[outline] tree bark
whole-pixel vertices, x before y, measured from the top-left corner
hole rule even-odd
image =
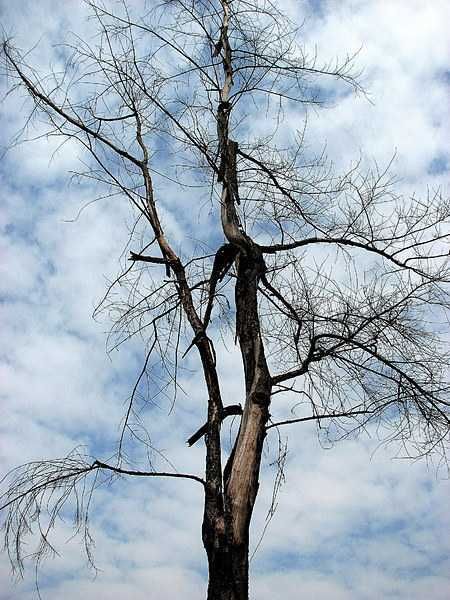
[[[264,261],[257,248],[250,243],[246,251],[240,251],[237,261],[236,304],[236,329],[243,359],[246,390],[245,404],[240,427],[233,450],[224,469],[223,482],[223,509],[203,521],[203,540],[208,557],[209,573],[208,600],[248,600],[248,576],[249,526],[259,486],[259,475],[262,450],[268,418],[272,383],[265,357],[259,323],[257,296],[258,283],[264,270]]]
[[[219,548],[214,550],[208,557],[209,573],[209,579],[207,600],[248,600],[248,544],[239,546]]]
[[[223,472],[222,502],[218,501],[219,484],[215,488],[214,504],[208,501],[208,485],[211,478],[207,477],[204,519],[203,524],[203,541],[208,556],[209,572],[208,600],[248,600],[248,577],[249,527],[259,485],[259,473],[263,445],[269,413],[272,382],[265,356],[258,311],[258,285],[265,271],[264,258],[259,248],[242,228],[236,208],[239,199],[236,160],[237,143],[229,138],[229,120],[232,107],[230,100],[230,91],[233,85],[232,51],[228,37],[230,10],[230,0],[221,0],[223,15],[220,39],[213,52],[221,53],[224,76],[216,118],[220,161],[218,181],[222,183],[221,203],[221,223],[228,246],[233,249],[237,275],[235,289],[236,319],[236,335],[240,345],[245,377],[245,401],[240,427],[233,449]],[[209,437],[211,428],[206,437],[207,450],[210,445]],[[214,431],[220,433],[220,421]]]

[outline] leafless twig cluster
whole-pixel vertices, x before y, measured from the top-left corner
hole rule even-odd
[[[362,93],[352,55],[324,66],[298,42],[299,31],[270,0],[165,0],[141,17],[123,2],[113,11],[105,4],[87,0],[98,34],[91,40],[76,37],[62,48],[67,58],[65,70],[42,78],[8,39],[3,43],[3,58],[12,91],[23,90],[32,106],[25,130],[38,117],[49,125],[45,134],[78,143],[83,152],[84,168],[73,176],[97,183],[103,197],[128,199],[136,220],[129,239],[129,260],[99,305],[113,320],[110,349],[138,335],[145,341],[145,360],[128,402],[118,446],[116,467],[75,454],[63,460],[29,464],[15,471],[5,497],[7,542],[14,563],[22,568],[22,540],[33,522],[39,525],[42,550],[50,547],[47,534],[71,493],[76,495],[76,527],[86,530],[90,494],[84,486],[88,475],[102,471],[136,475],[145,473],[124,469],[128,437],[149,443],[137,406],[139,399],[178,389],[178,372],[195,346],[207,395],[207,420],[195,440],[205,435],[205,481],[197,476],[150,472],[144,474],[189,478],[205,484],[203,539],[210,565],[209,598],[245,599],[248,593],[248,529],[256,496],[264,440],[268,430],[315,420],[326,443],[379,423],[386,437],[404,442],[406,454],[426,455],[435,451],[445,452],[449,430],[448,344],[443,324],[448,324],[450,269],[448,261],[450,204],[437,190],[425,198],[400,196],[390,165],[367,172],[359,163],[338,175],[324,156],[313,156],[307,147],[305,127],[293,131],[286,123],[310,105],[319,106],[327,100],[327,81]],[[220,331],[225,328],[240,347],[245,383],[241,424],[226,465],[222,467],[221,425],[231,408],[224,406],[217,366],[221,359]],[[164,211],[171,209],[188,222],[180,239],[166,227]],[[213,229],[207,234],[195,223],[193,206],[198,213],[210,208]],[[53,498],[46,527],[41,527],[40,508]],[[271,422],[269,407],[276,405],[285,417]],[[283,455],[280,451],[278,486],[283,478]]]

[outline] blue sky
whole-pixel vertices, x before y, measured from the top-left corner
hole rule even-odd
[[[94,322],[90,316],[109,282],[116,277],[132,219],[127,204],[114,199],[93,203],[72,223],[80,208],[94,197],[96,190],[88,185],[69,185],[68,171],[79,166],[79,150],[72,144],[65,145],[49,160],[58,143],[43,139],[11,149],[0,165],[1,430],[0,469],[2,473],[25,461],[66,455],[73,447],[84,443],[91,452],[107,452],[117,436],[126,401],[145,350],[136,341],[107,356],[104,337],[110,326],[107,315]],[[395,460],[396,448],[380,446],[375,428],[365,438],[345,440],[328,451],[321,447],[311,424],[282,431],[289,444],[285,482],[279,495],[277,510],[252,561],[252,597],[264,600],[275,597],[323,600],[413,600],[449,598],[449,483],[440,464]],[[322,111],[310,111],[308,122],[308,141],[312,152],[325,149],[338,170],[361,158],[386,164],[394,154],[401,192],[423,194],[439,185],[449,194],[450,132],[448,26],[450,11],[448,2],[352,0],[311,2],[291,0],[282,4],[297,21],[305,20],[302,42],[327,61],[360,50],[358,61],[369,98],[329,90],[334,104]],[[96,492],[92,515],[97,575],[88,569],[78,539],[65,543],[71,531],[61,522],[55,530],[56,546],[61,555],[42,564],[40,579],[43,599],[169,598],[182,596],[188,600],[204,597],[206,562],[201,543],[201,493],[193,482],[151,481],[120,481]],[[5,29],[24,50],[40,41],[32,56],[42,70],[59,59],[53,46],[69,28],[87,35],[86,9],[79,1],[25,0],[15,3],[0,0],[0,16]],[[169,403],[151,408],[148,424],[152,439],[180,471],[202,473],[203,447],[186,448],[184,441],[198,426],[204,411],[204,394],[197,377],[186,369],[181,380],[185,392],[168,418]],[[192,212],[170,203],[162,204],[164,225],[177,240],[190,230],[189,216],[209,228],[215,214],[195,205],[195,192],[187,195]],[[271,464],[278,441],[269,437],[252,531],[253,547],[258,541],[266,523],[275,472]],[[10,577],[7,556],[0,555],[0,600],[36,599],[33,566],[28,563],[24,579],[14,584]],[[219,362],[227,398],[241,399],[240,365],[231,343]],[[22,98],[10,96],[0,105],[4,145],[21,125],[27,109]],[[290,113],[288,123],[302,128],[301,116]],[[192,352],[187,364],[193,371],[197,365]],[[2,81],[2,93],[9,83]]]

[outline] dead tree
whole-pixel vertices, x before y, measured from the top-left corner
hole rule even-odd
[[[22,539],[37,520],[48,493],[53,493],[48,527],[41,530],[41,554],[49,546],[48,532],[65,501],[75,492],[78,504],[77,525],[89,540],[87,515],[90,497],[78,492],[88,478],[113,473],[143,477],[173,477],[193,480],[204,488],[203,541],[209,564],[208,600],[247,600],[249,527],[257,494],[263,445],[269,430],[313,419],[334,436],[362,428],[370,421],[381,420],[392,438],[404,441],[406,451],[422,455],[444,448],[449,432],[449,388],[445,377],[450,358],[437,322],[443,322],[448,309],[450,204],[437,193],[422,200],[399,197],[388,169],[365,173],[356,167],[341,175],[330,172],[325,159],[310,157],[300,136],[287,131],[282,118],[289,105],[321,105],[320,80],[331,77],[358,91],[350,57],[339,66],[320,65],[297,44],[297,28],[267,0],[248,2],[244,0],[165,0],[141,19],[123,6],[120,12],[110,13],[105,5],[88,1],[100,29],[94,46],[82,39],[67,44],[68,67],[64,74],[53,73],[51,79],[39,78],[7,39],[3,45],[3,57],[11,87],[24,91],[32,101],[32,115],[47,120],[50,134],[77,141],[91,162],[79,176],[89,177],[130,202],[148,243],[131,248],[131,264],[118,279],[129,285],[130,295],[124,305],[102,303],[116,312],[113,332],[122,340],[139,334],[146,342],[147,356],[127,409],[114,463],[74,454],[65,459],[28,464],[13,471],[3,498],[7,545],[13,565],[22,566]],[[197,349],[207,396],[206,423],[189,441],[204,438],[206,452],[204,476],[128,467],[124,447],[136,434],[133,424],[138,387],[152,364],[163,364],[175,384],[181,357]],[[201,204],[208,193],[224,237],[218,250],[199,256],[183,256],[166,234],[159,207],[163,177],[179,183],[180,207],[189,183],[195,180]],[[229,325],[240,349],[245,382],[240,406],[224,407],[218,371],[217,328]],[[222,464],[221,428],[225,416],[243,414],[226,465]],[[270,410],[281,396],[300,399],[298,416],[272,422]],[[259,138],[252,135],[252,102],[256,111],[264,110],[275,126]],[[162,166],[154,152],[157,142],[172,159]],[[333,260],[316,261],[315,248],[326,249]],[[138,292],[143,272],[147,278],[145,290]],[[336,275],[336,260],[346,277]],[[433,312],[433,322],[423,316]]]

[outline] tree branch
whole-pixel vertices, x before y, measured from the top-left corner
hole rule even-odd
[[[336,238],[312,237],[286,244],[277,244],[266,246],[259,246],[262,253],[275,254],[278,252],[286,251],[314,244],[333,244],[360,248],[360,249],[377,254],[393,263],[397,266],[403,269],[408,269],[415,272],[420,275],[432,279],[432,276],[415,267],[412,267],[407,264],[408,261],[416,259],[418,257],[412,257],[403,261],[396,259],[393,255],[370,244],[357,241],[345,238]],[[446,255],[441,255],[434,257],[423,257],[422,260],[428,258],[436,258]]]
[[[347,417],[351,417],[356,415],[373,414],[376,410],[361,410],[359,411],[348,411],[340,413],[336,413],[317,415],[312,416],[286,420],[273,423],[267,426],[266,425],[266,430],[276,427],[284,425],[302,422],[312,421],[317,420]]]
[[[144,255],[139,254],[132,251],[130,251],[130,256],[128,260],[135,262],[137,261],[153,263],[158,264],[162,264],[167,265],[169,261],[167,259],[160,257],[155,257]]]
[[[96,131],[87,126],[86,123],[74,117],[52,101],[49,96],[40,92],[30,79],[28,79],[21,69],[18,64],[12,57],[7,44],[6,40],[3,44],[3,51],[8,61],[12,66],[32,97],[39,99],[42,103],[68,122],[75,126],[89,135],[103,143],[123,158],[128,160],[141,168],[142,166],[142,161],[120,148]]]
[[[164,477],[169,478],[190,479],[198,482],[205,486],[205,481],[200,477],[191,474],[179,473],[162,472],[148,471],[130,470],[117,467],[95,460],[91,466],[91,470],[96,469],[102,469],[111,471],[120,474],[141,477]]]

